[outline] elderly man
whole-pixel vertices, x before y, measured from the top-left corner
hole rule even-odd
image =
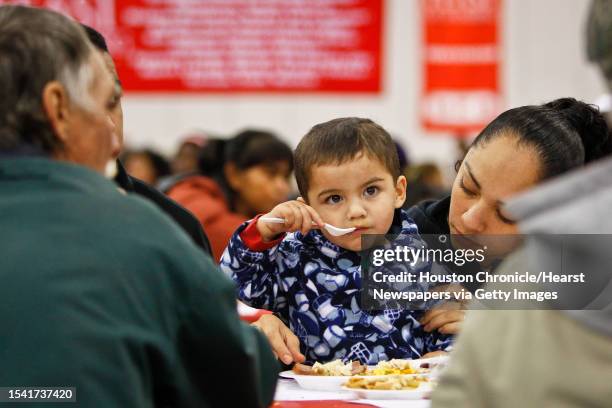
[[[15,6],[1,6],[0,11],[0,225],[3,251],[0,272],[0,324],[0,387],[74,387],[77,404],[84,407],[151,407],[268,406],[272,399],[278,367],[265,338],[257,330],[241,323],[237,317],[232,285],[178,227],[153,206],[137,197],[123,195],[101,175],[119,144],[115,125],[108,117],[118,100],[117,88],[99,53],[94,51],[79,25],[52,11]]]

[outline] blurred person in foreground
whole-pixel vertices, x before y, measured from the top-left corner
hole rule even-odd
[[[118,158],[123,146],[123,113],[121,101],[122,93],[122,87],[112,58],[109,52],[107,44],[103,35],[91,27],[82,24],[89,40],[102,58],[106,67],[114,79],[116,90],[110,114],[111,119],[115,126],[115,132],[119,142],[113,147],[112,154],[113,159],[118,159],[111,161],[111,166],[107,166],[107,177],[109,167],[115,182],[126,192],[135,194],[151,202],[170,217],[188,234],[192,241],[206,253],[212,255],[211,247],[207,236],[199,222],[191,213],[146,182],[130,175]],[[161,242],[165,237],[159,237]]]
[[[586,27],[586,52],[588,60],[596,64],[606,84],[607,89],[607,93],[599,97],[596,103],[606,115],[608,123],[612,125],[612,0],[592,0],[588,16]]]
[[[278,366],[265,339],[257,330],[241,323],[236,313],[233,286],[179,228],[152,205],[134,196],[124,195],[102,175],[118,144],[116,129],[109,117],[118,99],[118,90],[99,53],[93,49],[80,25],[50,10],[4,5],[0,9],[0,121],[0,226],[3,236],[3,265],[0,271],[2,307],[0,311],[3,333],[0,337],[0,384],[4,387],[75,387],[78,407],[142,407],[267,406],[272,402]]]
[[[508,211],[521,220],[519,224],[520,233],[528,234],[525,247],[508,258],[499,269],[503,272],[543,270],[535,266],[544,259],[563,259],[564,272],[571,270],[584,272],[588,279],[584,288],[575,284],[573,296],[534,305],[534,310],[506,310],[472,311],[455,345],[450,366],[441,378],[432,398],[432,407],[609,407],[612,399],[612,281],[610,243],[612,236],[612,159],[608,159],[548,183],[515,199],[508,204]],[[552,308],[576,309],[575,305],[564,302],[578,300],[594,310],[543,310]],[[589,281],[602,281],[593,292],[589,291]],[[558,234],[606,234],[597,236],[589,235],[563,237]],[[563,242],[563,252],[550,250],[561,248],[557,242]],[[531,290],[541,289],[534,284],[527,287]],[[498,285],[490,284],[488,290],[495,290]]]
[[[200,174],[181,179],[166,190],[168,196],[187,208],[197,217],[210,238],[214,259],[218,262],[235,229],[245,221],[261,213],[268,212],[278,204],[286,200],[290,192],[289,178],[293,169],[292,151],[287,145],[272,133],[258,130],[246,130],[228,140],[211,138],[200,152],[199,166]]]

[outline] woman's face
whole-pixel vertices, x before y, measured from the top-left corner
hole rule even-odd
[[[290,170],[289,163],[282,161],[253,166],[243,170],[235,169],[225,172],[231,187],[237,194],[237,201],[235,204],[236,211],[248,217],[250,217],[268,212],[277,205],[287,200],[291,189],[289,180],[290,174]]]
[[[495,235],[518,234],[517,226],[504,211],[503,204],[510,197],[538,183],[539,179],[540,164],[539,157],[532,147],[517,144],[517,138],[509,135],[502,135],[480,146],[471,148],[462,163],[452,188],[449,215],[448,220],[451,234],[470,234]]]

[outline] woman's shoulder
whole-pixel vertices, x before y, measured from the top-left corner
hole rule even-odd
[[[449,234],[448,215],[450,207],[450,196],[446,197],[438,200],[425,200],[404,210],[408,218],[412,219],[417,226],[420,234]]]

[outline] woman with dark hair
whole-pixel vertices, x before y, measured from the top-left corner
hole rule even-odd
[[[278,204],[286,200],[290,192],[289,178],[293,168],[292,152],[289,146],[271,133],[257,130],[246,130],[228,140],[218,139],[210,139],[200,153],[199,164],[200,174],[182,179],[166,191],[168,195],[191,211],[199,220],[210,239],[214,258],[218,261],[234,230],[244,221],[258,214],[267,212]]]
[[[449,234],[453,236],[468,234],[479,235],[502,235],[519,233],[517,225],[504,211],[504,203],[506,199],[535,185],[612,153],[612,139],[604,117],[597,108],[572,98],[561,98],[545,104],[524,106],[508,110],[497,117],[476,137],[464,159],[457,164],[457,174],[449,197],[436,201],[425,201],[411,208],[408,212],[418,226],[420,234]],[[440,330],[445,333],[457,333],[464,317],[463,310],[438,310],[429,311],[422,319],[426,330]]]
[[[453,237],[465,234],[499,235],[519,233],[517,225],[504,211],[504,202],[510,197],[548,179],[589,163],[612,153],[612,138],[604,118],[597,108],[571,98],[561,98],[543,105],[518,107],[500,114],[476,137],[464,159],[457,166],[458,172],[449,197],[438,200],[425,201],[406,210],[417,225],[420,234],[449,234]],[[255,323],[268,337],[277,355],[292,358],[299,355],[299,343],[296,336],[274,315],[265,315]],[[428,311],[420,321],[426,331],[436,330],[445,334],[456,334],[459,330],[465,314],[458,304],[456,309],[445,307]]]
[[[438,201],[426,201],[412,207],[408,212],[418,225],[420,234],[510,234],[518,232],[516,224],[504,214],[503,205],[505,199],[536,184],[593,161],[612,153],[612,140],[605,119],[597,108],[572,98],[563,98],[541,105],[524,106],[508,110],[497,117],[476,137],[464,159],[456,165],[457,173],[450,196]]]

